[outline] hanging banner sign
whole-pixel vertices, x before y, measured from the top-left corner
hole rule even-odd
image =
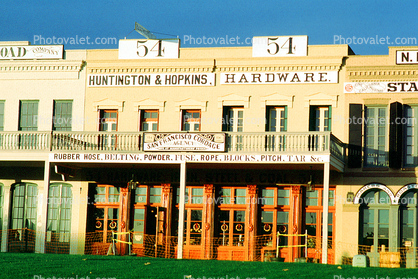
[[[88,87],[126,87],[149,86],[215,86],[215,73],[194,73],[192,74],[96,74],[92,74],[88,75]]]
[[[262,163],[311,164],[315,163],[322,164],[330,161],[330,155],[316,155],[308,154],[288,155],[267,154],[263,155],[255,154],[223,154],[207,153],[195,154],[185,153],[181,154],[165,153],[158,153],[150,152],[148,153],[64,153],[50,153],[49,158],[50,162],[85,163],[171,163],[191,162],[200,163]]]
[[[63,59],[63,45],[26,45],[24,46],[0,46],[0,60],[11,60],[11,59],[15,60],[32,59]]]
[[[389,93],[412,92],[418,92],[418,81],[395,81],[391,82],[352,82],[344,83],[344,93]]]
[[[176,133],[144,133],[144,141],[143,145],[144,151],[193,151],[216,152],[221,152],[225,151],[225,134],[221,133]]]
[[[325,71],[323,72],[271,72],[249,73],[221,73],[221,79],[220,84],[224,85],[235,84],[243,84],[247,85],[254,84],[296,84],[319,83],[338,83],[338,71]]]
[[[179,58],[179,53],[180,39],[163,39],[158,40],[150,39],[144,39],[134,40],[131,39],[127,40],[119,40],[119,59],[168,59]]]

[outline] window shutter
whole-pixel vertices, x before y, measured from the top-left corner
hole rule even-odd
[[[363,109],[362,104],[349,104],[349,134],[348,157],[348,161],[347,163],[349,168],[361,168],[362,158],[362,126],[363,122],[362,115],[362,111]]]
[[[402,164],[402,136],[403,124],[402,126],[403,109],[402,104],[398,102],[390,103],[390,112],[389,135],[389,168],[400,168]]]

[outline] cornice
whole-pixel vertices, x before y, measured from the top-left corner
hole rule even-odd
[[[34,60],[29,61],[25,60],[26,61],[0,61],[0,72],[6,73],[25,72],[79,72],[83,67],[85,63],[84,61],[70,61],[66,60],[54,61],[32,61]]]
[[[140,73],[189,73],[206,72],[210,73],[214,70],[213,66],[209,67],[202,66],[204,67],[110,67],[92,67],[88,68],[88,74],[127,74],[131,73],[135,74]]]
[[[416,80],[418,77],[418,67],[416,66],[410,67],[412,66],[375,66],[371,67],[359,66],[353,67],[347,67],[347,74],[350,80],[363,80],[361,81],[370,80],[377,80],[381,81],[392,80]]]
[[[341,68],[341,64],[333,64],[331,65],[285,65],[281,66],[281,65],[257,66],[218,66],[217,69],[221,72],[270,72],[275,71],[273,72],[286,71],[339,71]]]

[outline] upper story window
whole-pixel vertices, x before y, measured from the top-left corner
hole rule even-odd
[[[418,166],[418,131],[417,127],[418,111],[418,106],[404,106],[405,110],[404,112],[405,118],[405,140],[404,144],[405,150],[405,166]]]
[[[243,107],[224,107],[223,112],[222,127],[222,131],[237,132],[243,132],[244,124],[244,111]]]
[[[309,129],[311,131],[318,131],[322,132],[327,131],[331,131],[331,106],[310,106],[310,110]]]
[[[141,113],[140,127],[140,131],[149,132],[153,132],[158,131],[159,114],[159,110],[142,110]]]
[[[100,120],[99,131],[106,131],[110,132],[113,131],[117,131],[117,127],[118,111],[116,110],[100,110]]]
[[[201,127],[201,111],[199,110],[183,110],[182,113],[182,131],[192,131],[190,132],[200,131]]]
[[[365,143],[365,167],[388,167],[389,163],[388,158],[388,145],[387,134],[388,134],[386,121],[387,113],[387,106],[383,107],[366,107],[365,112],[365,133],[364,137]]]
[[[287,131],[287,108],[286,106],[280,107],[276,107],[270,106],[272,107],[267,107],[266,114],[267,112],[267,116],[266,131],[273,132],[282,132]]]
[[[53,127],[54,132],[55,131],[71,131],[72,129],[72,100],[55,100],[54,103]]]
[[[4,129],[4,107],[5,101],[1,101],[0,99],[0,131],[3,131]]]
[[[24,100],[20,101],[20,112],[19,127],[19,131],[37,131],[38,127],[38,105],[39,101],[37,100]]]

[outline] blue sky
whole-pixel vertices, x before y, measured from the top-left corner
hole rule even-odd
[[[65,49],[118,48],[109,38],[126,39],[144,38],[139,34],[133,31],[135,21],[154,33],[159,38],[173,38],[159,33],[169,34],[180,37],[182,47],[222,47],[222,38],[239,37],[240,45],[245,45],[245,39],[255,36],[309,35],[309,45],[343,43],[349,43],[355,54],[388,54],[388,46],[405,45],[418,45],[418,18],[416,14],[418,4],[417,0],[406,0],[398,1],[382,0],[342,1],[338,0],[314,1],[303,0],[283,1],[211,0],[145,1],[87,0],[57,1],[46,0],[30,1],[22,0],[18,1],[4,1],[0,6],[0,41],[29,41],[33,44],[52,43],[55,36],[55,42],[64,43]],[[75,38],[88,38],[90,45],[77,43]],[[203,37],[213,39],[205,41],[214,42],[217,38],[219,43],[203,44]]]

